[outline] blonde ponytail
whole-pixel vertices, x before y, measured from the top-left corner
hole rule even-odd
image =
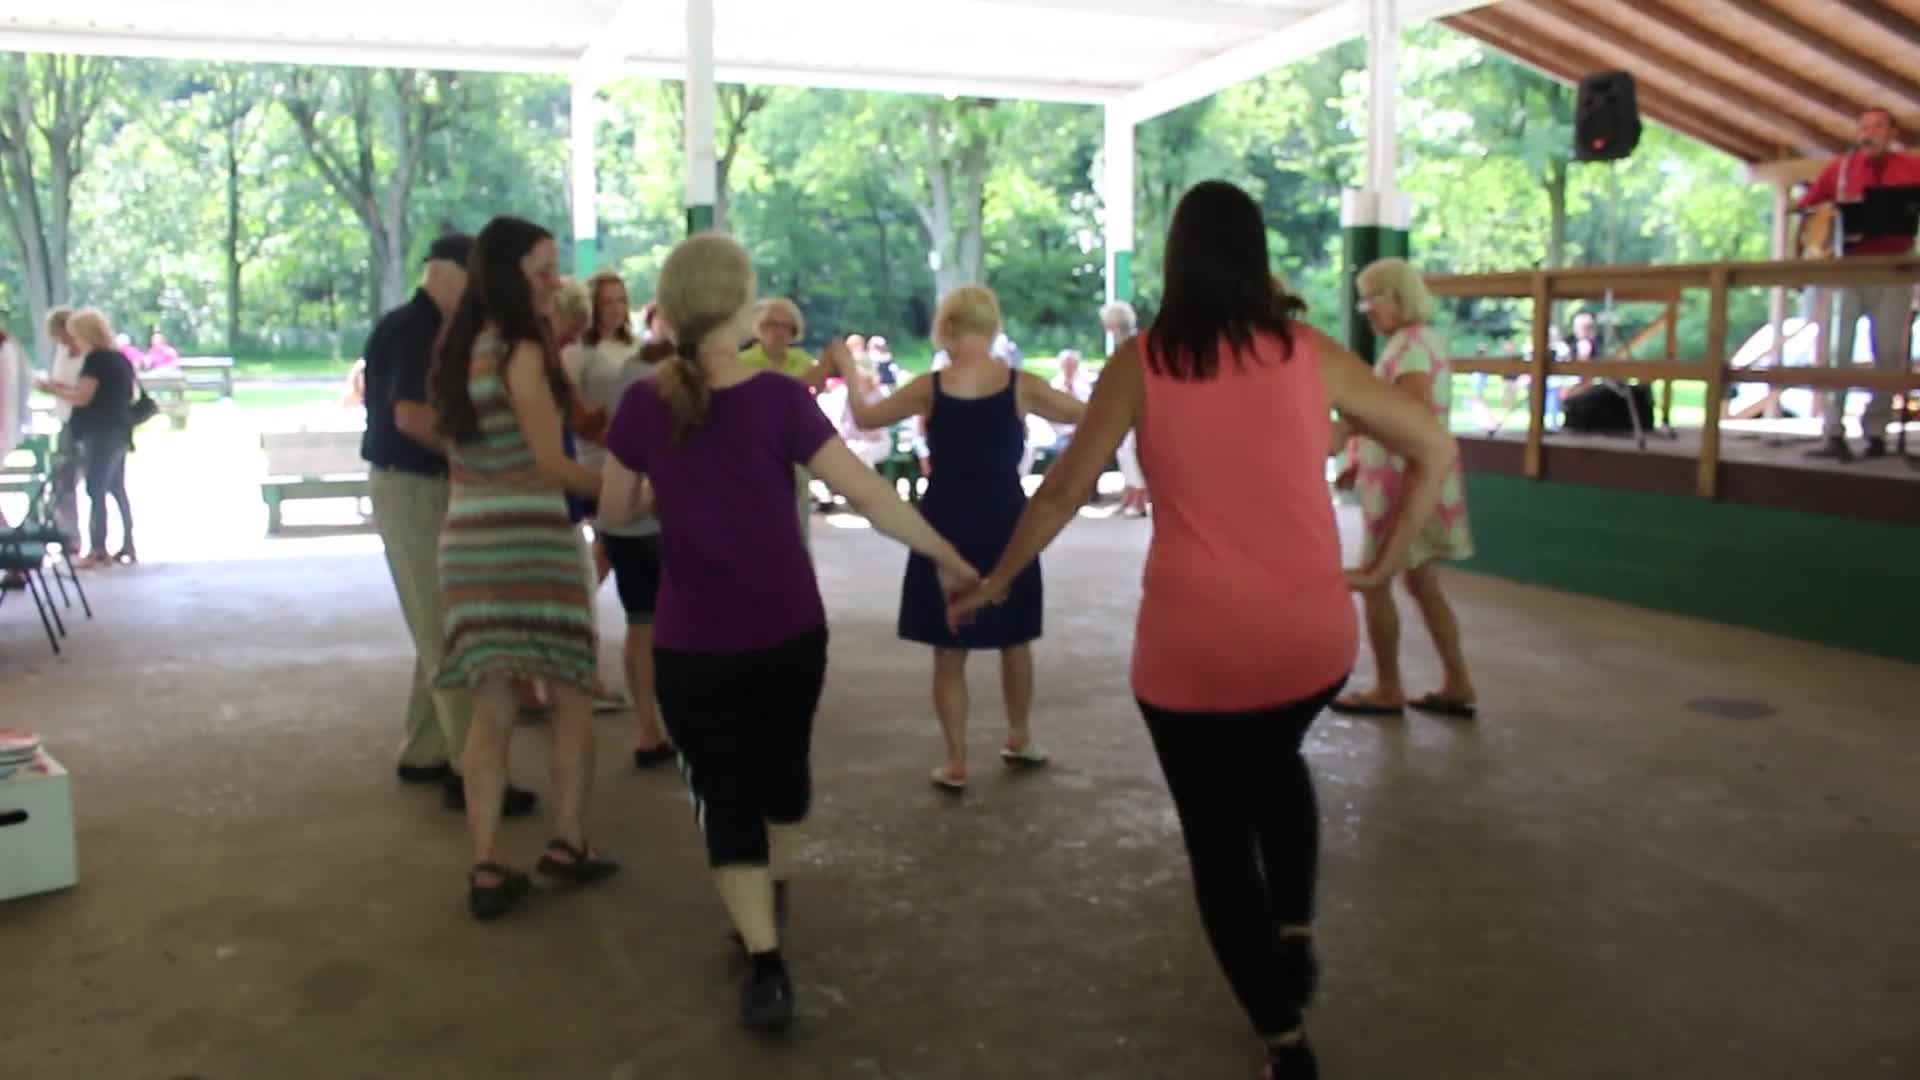
[[[651,342],[641,351],[644,359],[665,361],[657,377],[657,390],[670,409],[672,445],[681,444],[704,424],[712,398],[711,375],[699,354],[709,337],[738,326],[755,299],[755,277],[749,255],[727,234],[708,232],[678,243],[665,261],[656,288],[656,303],[674,339],[673,343]]]
[[[658,391],[667,405],[672,423],[670,441],[672,445],[680,445],[704,423],[710,405],[712,393],[709,373],[694,347],[677,348],[672,357],[665,362],[657,377]]]

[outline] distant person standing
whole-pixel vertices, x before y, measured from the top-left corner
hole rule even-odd
[[[38,387],[71,407],[69,424],[90,500],[88,551],[76,566],[106,566],[120,560],[134,561],[133,524],[124,481],[125,460],[133,437],[132,406],[136,384],[133,366],[116,344],[105,314],[90,308],[74,313],[65,323],[69,340],[83,351],[81,369],[71,385],[43,381]],[[108,501],[118,503],[123,528],[123,546],[117,554],[107,553]]]
[[[1116,459],[1122,473],[1124,484],[1120,511],[1123,516],[1144,517],[1148,514],[1149,498],[1145,476],[1142,470],[1135,432],[1129,431],[1116,451]],[[1137,316],[1134,308],[1124,301],[1113,301],[1103,306],[1100,311],[1102,326],[1116,350],[1137,333]]]
[[[77,544],[79,525],[77,498],[79,463],[71,420],[73,405],[56,392],[48,390],[56,398],[55,416],[62,426],[55,447],[52,482],[55,525],[65,539],[63,546],[69,548]],[[45,329],[54,346],[46,380],[52,387],[71,387],[78,381],[85,354],[70,335],[67,324],[74,310],[63,305],[52,308],[46,316]]]
[[[471,237],[452,233],[434,241],[427,256],[423,283],[407,303],[381,317],[364,347],[367,423],[361,455],[370,465],[369,483],[373,514],[416,656],[397,774],[404,783],[441,783],[448,809],[465,810],[464,786],[455,766],[465,748],[472,710],[471,694],[463,688],[433,689],[433,682],[446,653],[438,559],[441,530],[447,516],[450,490],[444,440],[426,398],[431,354],[445,318],[456,308],[466,284]],[[512,816],[530,813],[536,800],[532,793],[508,787],[502,813]]]

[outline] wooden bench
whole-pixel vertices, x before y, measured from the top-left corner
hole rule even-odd
[[[141,374],[140,379],[142,386],[159,407],[162,414],[167,416],[171,427],[176,431],[186,428],[190,407],[187,397],[189,383],[186,374],[177,368],[170,368]]]
[[[262,497],[268,508],[268,535],[282,531],[282,503],[302,499],[366,499],[369,494],[368,467],[360,456],[360,431],[303,431],[261,434],[261,445],[266,458],[266,476],[261,485]]]
[[[183,374],[187,388],[194,391],[213,392],[221,399],[233,399],[234,393],[233,357],[182,357],[177,369]]]

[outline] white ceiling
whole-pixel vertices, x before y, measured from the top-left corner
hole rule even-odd
[[[1138,121],[1361,34],[1368,0],[713,0],[716,68],[720,81],[909,91],[1117,104]],[[679,76],[686,51],[686,4],[680,0],[288,0],[5,0],[0,3],[0,50],[312,64],[419,67],[556,74],[598,79]],[[1478,6],[1481,0],[1397,0],[1403,24]]]

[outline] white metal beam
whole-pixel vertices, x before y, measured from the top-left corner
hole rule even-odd
[[[1077,12],[1106,17],[1126,17],[1256,29],[1277,30],[1298,19],[1301,12],[1319,8],[1326,0],[1289,0],[1268,4],[1235,3],[1228,0],[970,0],[974,4],[1012,7],[1027,11]]]
[[[597,86],[605,82],[616,73],[627,53],[627,46],[643,27],[648,13],[639,0],[624,0],[595,39],[580,56],[575,79],[583,79],[591,85]]]
[[[988,78],[928,71],[875,71],[846,68],[807,67],[719,61],[716,66],[717,81],[729,83],[963,96],[1100,105],[1126,93],[1126,86],[1107,86],[1054,81]],[[685,74],[682,60],[648,59],[628,61],[619,71],[624,76],[678,80]]]
[[[349,67],[394,67],[523,74],[568,74],[577,60],[577,53],[550,49],[482,47],[449,43],[401,44],[359,41],[304,41],[232,36],[180,36],[102,31],[28,31],[0,28],[0,51],[143,58],[188,61],[215,61]]]
[[[1220,53],[1179,72],[1137,88],[1122,99],[1122,107],[1139,123],[1362,35],[1366,28],[1368,11],[1366,0],[1343,0],[1289,24],[1284,29]],[[1401,0],[1400,19],[1402,27],[1482,6],[1489,0]]]

